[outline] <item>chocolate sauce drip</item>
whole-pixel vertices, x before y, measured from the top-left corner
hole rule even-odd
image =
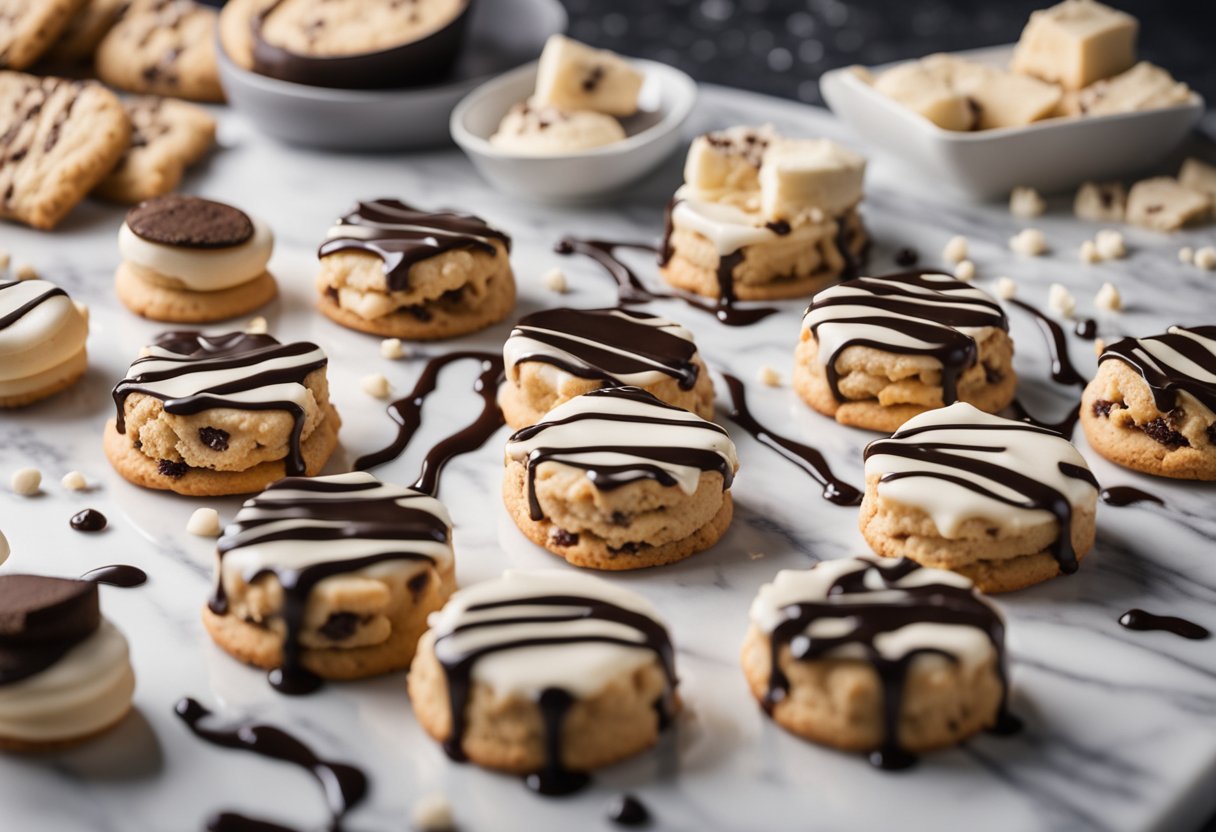
[[[817,337],[822,326],[855,326],[862,329],[858,335],[844,339],[825,362],[826,378],[837,402],[848,401],[839,388],[838,358],[848,347],[863,346],[890,353],[931,357],[941,364],[941,381],[943,404],[948,406],[958,400],[957,384],[960,375],[978,362],[978,347],[974,338],[959,328],[996,328],[1008,331],[1008,322],[998,303],[986,297],[978,297],[975,288],[944,273],[912,271],[876,277],[866,277],[848,281],[817,296],[806,310],[804,320],[812,318],[809,329]],[[882,329],[923,342],[925,347],[899,343],[896,339],[872,335],[875,329]],[[833,317],[831,310],[836,307],[864,307],[876,313]]]
[[[237,515],[217,544],[219,565],[215,590],[208,607],[217,615],[226,615],[230,609],[222,578],[224,557],[231,551],[250,545],[286,541],[341,541],[353,539],[399,541],[400,545],[366,556],[319,562],[300,568],[265,568],[244,577],[248,584],[267,574],[273,575],[282,588],[283,597],[280,615],[285,626],[281,666],[267,674],[271,685],[282,694],[297,695],[312,693],[321,687],[323,680],[303,665],[304,649],[300,641],[308,600],[315,586],[326,578],[361,570],[384,562],[400,560],[433,562],[432,558],[416,550],[419,541],[448,542],[447,524],[430,512],[400,504],[400,494],[377,499],[361,498],[358,493],[380,487],[380,482],[344,483],[308,478],[284,478],[244,504],[242,513],[249,512],[250,516]],[[287,490],[318,494],[317,499],[302,498],[292,507],[275,500],[277,492]],[[329,525],[291,525],[290,520],[302,520]],[[323,494],[350,494],[348,499],[321,498]]]
[[[97,532],[106,528],[107,524],[107,518],[100,512],[90,507],[79,512],[71,517],[69,522],[72,529],[83,532]]]
[[[823,487],[822,497],[835,505],[846,506],[860,505],[863,495],[861,491],[835,477],[822,454],[816,449],[773,432],[755,419],[748,407],[744,382],[729,373],[722,373],[731,395],[732,406],[727,416],[760,442],[799,467]]]
[[[686,293],[658,292],[648,289],[631,269],[615,255],[618,248],[634,249],[658,253],[662,265],[664,250],[645,243],[578,239],[566,236],[554,247],[557,254],[567,255],[576,253],[589,257],[601,265],[616,282],[618,287],[618,302],[622,305],[638,304],[656,300],[679,300],[692,307],[715,316],[722,323],[729,326],[744,326],[753,324],[780,310],[772,307],[760,307],[738,308],[734,304],[732,287],[730,294],[722,294],[716,303]],[[718,283],[722,284],[722,271],[720,267]],[[732,271],[738,260],[729,267]]]
[[[308,374],[328,365],[325,357],[299,365],[253,372],[236,380],[220,383],[192,395],[172,398],[159,393],[150,385],[198,372],[211,372],[251,367],[263,362],[305,355],[320,349],[314,344],[306,342],[282,344],[269,335],[234,332],[220,335],[211,335],[193,331],[163,332],[152,345],[175,354],[175,368],[156,371],[139,372],[140,363],[166,360],[153,356],[139,359],[132,365],[129,376],[114,386],[113,395],[117,413],[116,430],[125,434],[125,400],[134,392],[161,399],[165,411],[177,415],[192,415],[214,408],[236,407],[246,410],[281,410],[292,414],[293,422],[288,454],[284,461],[286,474],[294,476],[303,475],[306,471],[301,446],[306,413],[303,407],[291,400],[233,402],[232,394],[283,384],[303,385]]]
[[[1165,631],[1189,640],[1207,640],[1211,635],[1210,631],[1205,627],[1180,617],[1156,615],[1140,609],[1131,609],[1119,618],[1119,624],[1128,630],[1143,631]]]
[[[1185,391],[1211,410],[1216,410],[1216,384],[1199,376],[1185,364],[1193,365],[1209,378],[1216,374],[1216,325],[1193,327],[1170,327],[1166,333],[1141,339],[1126,338],[1107,346],[1099,358],[1099,363],[1109,360],[1122,361],[1142,376],[1150,388],[1158,410],[1167,413],[1178,407],[1178,393]],[[1154,355],[1145,348],[1145,343],[1157,347],[1158,355]],[[1176,353],[1179,357],[1174,365],[1168,353]],[[1210,345],[1206,345],[1196,338],[1208,341]]]
[[[645,825],[649,823],[651,816],[646,806],[637,798],[630,794],[623,794],[613,799],[608,808],[607,817],[609,821],[618,825],[631,827]]]
[[[902,268],[909,268],[917,264],[919,260],[919,254],[916,249],[909,247],[905,247],[898,250],[894,257],[895,264]]]
[[[1080,415],[1081,406],[1079,402],[1071,408],[1063,419],[1058,422],[1050,422],[1042,420],[1032,415],[1020,401],[1014,400],[1010,406],[1017,419],[1027,423],[1059,434],[1067,439],[1071,439]]]
[[[472,389],[483,399],[483,409],[475,421],[467,427],[447,437],[432,448],[425,457],[420,474],[412,487],[430,494],[436,493],[440,474],[444,466],[453,458],[481,447],[504,423],[497,401],[497,389],[503,375],[503,358],[498,354],[475,351],[455,351],[434,358],[427,362],[413,390],[406,396],[389,405],[387,413],[398,426],[398,433],[393,442],[385,448],[358,458],[354,464],[355,470],[366,470],[396,459],[406,448],[421,425],[423,406],[427,398],[436,388],[440,372],[450,364],[464,360],[474,360],[481,363],[481,371]]]
[[[1164,499],[1151,493],[1132,486],[1113,486],[1100,491],[1100,498],[1103,503],[1116,507],[1123,507],[1143,503],[1152,503],[1163,506],[1166,504]]]
[[[575,377],[599,381],[608,386],[620,384],[619,376],[658,371],[676,379],[681,389],[688,390],[695,386],[700,368],[696,362],[697,348],[693,342],[647,322],[658,317],[646,313],[623,309],[598,309],[584,310],[557,308],[532,314],[520,319],[509,337],[534,340],[575,358],[573,362],[564,356],[538,351],[522,355],[515,363],[538,362],[553,365]]]
[[[89,571],[80,576],[82,580],[123,588],[132,588],[140,586],[146,583],[148,579],[146,572],[135,566],[116,564],[100,567]]]
[[[1043,334],[1049,350],[1052,369],[1052,380],[1059,384],[1084,386],[1087,382],[1075,368],[1069,355],[1066,336],[1060,325],[1034,306],[1013,297],[1007,301],[1032,315]]]
[[[667,629],[650,616],[596,598],[573,595],[543,595],[488,602],[470,606],[469,613],[522,608],[523,612],[505,617],[488,616],[436,634],[436,652],[446,676],[452,729],[442,746],[450,758],[461,763],[466,760],[462,745],[467,728],[467,708],[473,688],[473,670],[477,662],[487,656],[506,651],[565,644],[605,643],[651,650],[661,663],[668,682],[668,688],[656,706],[662,727],[669,723],[673,712],[675,687],[674,652]],[[566,769],[560,755],[565,715],[576,700],[569,692],[559,688],[548,688],[542,692],[538,702],[545,729],[546,762],[541,770],[528,776],[526,785],[544,795],[568,794],[585,786],[590,780],[587,774]],[[525,624],[557,624],[592,620],[609,622],[635,630],[642,640],[631,639],[591,632],[576,632],[492,641],[466,653],[457,653],[445,643],[458,633],[487,627],[504,628]],[[534,607],[567,607],[570,611],[544,615],[527,612]]]
[[[1097,324],[1095,320],[1091,318],[1078,319],[1074,327],[1074,334],[1086,340],[1095,340],[1097,333]]]
[[[478,217],[449,211],[423,211],[396,199],[380,199],[366,202],[361,201],[339,220],[331,235],[318,249],[318,257],[349,250],[372,253],[382,260],[388,286],[391,291],[406,291],[409,287],[409,271],[413,265],[446,252],[461,249],[480,251],[492,256],[497,253],[495,241],[510,249],[510,239],[506,234],[491,227]],[[350,236],[342,236],[342,227],[353,229]]]
[[[599,491],[610,491],[643,479],[651,479],[666,487],[674,487],[679,483],[659,463],[695,468],[705,472],[716,471],[723,477],[723,489],[730,489],[734,474],[732,467],[722,455],[712,449],[683,446],[629,446],[589,444],[578,446],[563,445],[547,447],[542,444],[531,451],[526,460],[528,495],[531,519],[538,521],[545,517],[536,493],[535,478],[538,467],[545,462],[554,461],[584,470]],[[643,432],[648,425],[669,425],[716,432],[725,435],[726,431],[712,422],[595,411],[588,411],[556,420],[550,419],[521,429],[510,437],[509,442],[529,441],[556,427],[587,421],[610,421],[636,423]],[[680,413],[685,410],[664,403],[642,389],[634,387],[604,388],[584,394],[584,398],[608,396],[632,400],[646,405]],[[640,457],[651,462],[598,463],[580,460],[578,456],[599,453],[610,453]]]
[[[243,721],[222,727],[207,727],[212,713],[193,698],[186,697],[176,703],[175,712],[196,737],[210,744],[225,748],[247,751],[262,757],[283,761],[308,771],[320,784],[332,819],[331,832],[340,832],[342,818],[365,798],[368,788],[368,777],[359,769],[349,764],[332,762],[321,758],[307,745],[283,729],[252,721]],[[238,832],[245,830],[269,832],[285,828],[237,815],[228,815],[228,826],[216,826],[222,832]]]
[[[249,817],[235,812],[219,812],[207,820],[206,827],[207,832],[301,832],[298,830],[270,821]]]
[[[973,438],[966,442],[952,442],[939,439],[919,444],[906,444],[901,441],[926,433],[957,430],[969,433],[985,431],[1004,432],[1021,430],[1056,435],[1058,432],[1022,423],[1011,423],[1007,425],[983,424],[938,424],[899,430],[889,439],[874,440],[865,448],[864,457],[881,454],[915,460],[925,466],[915,471],[886,473],[879,484],[909,478],[921,478],[947,481],[1007,505],[1048,511],[1056,517],[1059,532],[1050,550],[1063,574],[1072,574],[1078,569],[1078,563],[1071,539],[1072,506],[1067,496],[1044,482],[997,464],[955,452],[978,449]],[[1098,489],[1098,483],[1089,470],[1067,462],[1058,462],[1059,471],[1068,477],[1086,482]],[[1021,495],[1021,500],[1011,498],[984,484],[983,479]],[[974,475],[975,480],[949,473],[952,469]],[[1000,450],[1000,446],[995,444],[982,449]]]
[[[910,625],[926,623],[974,627],[985,633],[997,654],[997,670],[1003,687],[997,727],[1007,730],[1018,722],[1008,714],[1008,693],[1004,625],[999,615],[973,589],[938,583],[899,587],[899,581],[922,567],[906,558],[889,567],[872,561],[870,567],[843,575],[828,589],[831,600],[799,602],[783,608],[784,619],[771,632],[771,669],[764,705],[769,712],[788,695],[790,682],[780,667],[781,650],[787,647],[793,660],[810,661],[827,658],[835,651],[846,646],[859,647],[878,675],[882,689],[882,718],[884,730],[882,745],[868,755],[872,764],[885,770],[900,770],[915,764],[917,758],[899,744],[899,730],[906,680],[913,661],[919,656],[933,654],[957,663],[957,657],[942,649],[917,647],[894,659],[883,656],[876,644],[883,636]],[[850,619],[854,629],[840,636],[812,636],[808,629],[816,619]],[[867,601],[867,593],[890,590],[906,593],[907,598],[897,604]],[[882,591],[867,583],[866,575],[877,575]]]
[[[41,304],[54,297],[59,296],[67,297],[66,292],[58,287],[50,287],[41,294],[14,309],[10,312],[0,317],[0,331],[10,327]],[[0,282],[0,292],[23,285],[23,281],[13,281],[11,282]]]

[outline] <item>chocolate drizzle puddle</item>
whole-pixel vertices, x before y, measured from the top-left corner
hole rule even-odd
[[[123,588],[132,588],[140,586],[147,582],[149,576],[141,569],[134,566],[119,564],[100,567],[89,571],[80,576],[82,580]]]
[[[727,414],[730,419],[749,433],[758,441],[802,469],[823,487],[822,497],[837,506],[859,506],[863,496],[861,491],[835,477],[822,454],[814,448],[776,433],[761,424],[751,413],[747,403],[744,382],[729,373],[722,373],[731,395],[732,406]]]
[[[1091,318],[1082,318],[1077,321],[1074,327],[1074,334],[1086,340],[1095,340],[1097,333],[1097,324],[1095,320]]]
[[[473,688],[473,671],[476,663],[486,656],[512,650],[566,644],[606,643],[651,650],[661,663],[668,680],[668,688],[656,705],[662,728],[670,722],[674,709],[674,691],[677,681],[674,670],[673,648],[666,627],[651,617],[597,598],[575,595],[539,595],[476,604],[467,608],[470,614],[500,611],[436,635],[436,654],[446,675],[452,726],[443,748],[453,761],[464,762],[463,742],[467,727],[467,709]],[[562,688],[548,688],[541,692],[538,702],[545,730],[546,763],[540,771],[529,775],[525,782],[530,789],[549,796],[568,794],[585,786],[591,781],[587,773],[567,770],[560,756],[565,716],[576,699]],[[487,641],[475,649],[461,653],[450,646],[452,637],[462,632],[488,627],[505,628],[525,624],[557,625],[553,634]],[[559,629],[562,623],[604,621],[632,629],[641,637],[641,641],[592,631],[564,632]],[[527,611],[537,607],[563,607],[569,610],[545,615]]]
[[[187,697],[176,702],[175,712],[195,736],[207,743],[225,748],[247,751],[265,758],[283,761],[308,771],[321,786],[331,815],[330,832],[340,832],[344,816],[363,801],[368,791],[368,778],[361,770],[351,765],[322,759],[309,746],[283,729],[249,720],[221,727],[209,727],[211,712],[194,699]],[[208,826],[218,832],[239,832],[244,829],[265,832],[288,828],[228,813],[214,817]]]
[[[1035,307],[1023,301],[1013,298],[1007,301],[1020,308],[1033,316],[1043,334],[1049,350],[1052,369],[1052,379],[1057,383],[1067,385],[1084,386],[1087,382],[1075,368],[1069,355],[1066,336],[1061,326],[1054,320]]]
[[[1144,503],[1152,503],[1162,506],[1166,505],[1165,500],[1159,496],[1132,486],[1113,486],[1100,491],[1100,498],[1103,503],[1116,507],[1124,507]]]
[[[301,832],[298,830],[270,821],[253,818],[235,812],[220,812],[208,819],[206,826],[207,832]]]
[[[86,508],[71,517],[69,523],[72,529],[83,532],[97,532],[106,528],[108,521],[104,514],[92,508]]]
[[[1205,627],[1180,617],[1156,615],[1140,609],[1131,609],[1119,618],[1119,624],[1126,629],[1137,631],[1165,631],[1189,640],[1206,640],[1211,636],[1211,632]]]
[[[634,249],[656,253],[663,263],[663,251],[648,243],[580,239],[565,236],[555,247],[555,252],[562,255],[579,254],[589,257],[603,267],[618,285],[618,301],[622,306],[660,300],[678,300],[696,309],[713,315],[722,323],[729,326],[744,326],[753,324],[779,311],[773,307],[756,307],[740,308],[735,305],[732,287],[715,302],[686,293],[658,292],[648,289],[630,268],[615,255],[618,249]],[[728,260],[736,255],[722,258],[719,274],[719,283],[721,287],[723,268],[731,272],[743,256],[737,253],[739,258],[727,266]]]
[[[57,296],[67,297],[66,292],[60,288],[46,284],[48,288],[40,294],[8,312],[0,316],[0,331],[10,327],[43,303]],[[0,282],[0,293],[26,284],[21,281]],[[4,295],[0,294],[1,301]]]
[[[872,765],[885,770],[902,770],[916,764],[916,756],[902,747],[898,737],[906,681],[912,662],[920,655],[934,654],[956,663],[958,659],[952,653],[936,648],[916,648],[894,659],[884,656],[875,644],[882,636],[910,625],[925,623],[973,627],[985,633],[997,654],[997,669],[1002,683],[1002,698],[993,732],[1007,734],[1019,729],[1021,721],[1008,712],[1008,686],[1003,620],[973,589],[946,584],[899,586],[899,581],[922,567],[905,557],[889,567],[873,562],[866,568],[845,574],[835,581],[828,593],[832,600],[799,602],[783,608],[784,619],[771,632],[771,672],[763,705],[770,713],[789,693],[790,681],[780,667],[780,651],[787,647],[793,660],[810,661],[829,657],[832,652],[844,646],[860,647],[880,679],[882,693],[883,743],[868,755]],[[850,619],[854,629],[840,636],[811,636],[807,627],[820,618]],[[906,593],[907,598],[898,603],[881,603],[867,600],[867,593],[890,590]],[[877,574],[883,590],[869,586],[865,577]]]
[[[631,827],[647,825],[651,818],[648,808],[639,799],[630,794],[623,794],[613,799],[608,808],[607,817],[609,821],[618,825]]]
[[[455,351],[434,358],[428,361],[413,389],[408,395],[389,404],[387,413],[398,426],[397,438],[385,448],[358,458],[353,466],[358,470],[366,470],[396,459],[406,448],[422,423],[422,408],[427,398],[436,388],[440,372],[450,364],[465,360],[479,361],[482,369],[472,389],[484,400],[482,412],[472,424],[442,440],[426,454],[419,477],[411,487],[429,494],[436,493],[440,474],[444,466],[453,458],[481,447],[504,423],[497,401],[497,387],[503,376],[503,358],[498,354],[476,351]]]
[[[506,234],[491,227],[478,217],[449,211],[423,211],[394,198],[358,202],[351,210],[340,218],[327,239],[318,249],[318,257],[349,250],[371,253],[382,259],[389,290],[403,291],[409,288],[408,276],[411,267],[419,262],[453,250],[470,249],[494,256],[497,252],[496,241],[510,250],[510,239]]]
[[[1171,326],[1166,333],[1141,339],[1126,338],[1107,346],[1099,358],[1099,363],[1109,360],[1120,360],[1141,375],[1150,388],[1158,410],[1168,413],[1178,406],[1178,392],[1186,392],[1210,409],[1216,410],[1216,383],[1198,377],[1183,364],[1189,363],[1210,377],[1216,374],[1216,325],[1193,327]],[[1145,345],[1156,346],[1155,354],[1149,352]]]
[[[1072,407],[1063,419],[1058,422],[1050,422],[1042,420],[1032,415],[1019,400],[1014,400],[1009,407],[1014,413],[1016,418],[1027,423],[1059,434],[1065,438],[1071,439],[1080,415],[1081,406],[1079,402]]]

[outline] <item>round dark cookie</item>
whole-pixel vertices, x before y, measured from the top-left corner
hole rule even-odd
[[[244,212],[230,205],[192,196],[167,195],[144,201],[130,210],[126,217],[127,226],[139,237],[153,243],[181,247],[209,249],[226,248],[241,245],[253,237],[254,229],[252,221]]]

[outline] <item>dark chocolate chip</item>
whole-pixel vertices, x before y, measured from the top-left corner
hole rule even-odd
[[[198,430],[200,441],[205,445],[213,450],[221,452],[228,450],[230,434],[228,432],[221,429],[210,427],[203,427]]]
[[[233,247],[247,242],[254,235],[254,227],[250,218],[237,208],[225,204],[191,196],[169,195],[146,200],[129,211],[125,221],[136,235],[150,242],[172,246],[208,249]]]
[[[1190,447],[1188,439],[1173,428],[1171,424],[1164,418],[1159,417],[1143,425],[1142,429],[1144,433],[1158,443],[1168,447]]]
[[[87,508],[72,516],[70,520],[70,526],[75,530],[85,532],[94,532],[103,530],[107,524],[107,519],[102,513],[91,508]]]
[[[905,247],[900,249],[896,252],[894,260],[897,266],[907,268],[916,265],[919,259],[919,253],[915,248]]]
[[[569,547],[577,544],[579,540],[579,535],[563,529],[556,529],[551,532],[550,537],[553,544],[560,547]]]
[[[991,384],[996,384],[1002,381],[1005,377],[1002,371],[985,362],[983,365],[986,383]]]
[[[179,479],[185,475],[188,471],[189,467],[185,462],[179,461],[173,461],[165,459],[158,460],[158,470],[161,475],[175,479]]]
[[[611,523],[616,526],[624,527],[629,525],[630,521],[629,516],[622,512],[618,511],[614,511],[611,516]]]
[[[346,612],[339,612],[331,614],[318,631],[325,637],[333,641],[343,641],[354,635],[358,628],[360,621],[360,617],[354,613]]]
[[[1126,406],[1121,403],[1103,399],[1099,399],[1094,402],[1092,406],[1092,411],[1095,416],[1100,417],[1109,417],[1110,412],[1114,409],[1124,409]]]
[[[428,572],[424,571],[414,576],[407,581],[407,586],[414,598],[418,598],[428,585],[430,580]]]

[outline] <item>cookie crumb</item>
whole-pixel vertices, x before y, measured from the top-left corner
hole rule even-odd
[[[11,261],[11,256],[6,250],[0,249],[0,272],[3,272],[8,269]]]
[[[41,473],[37,468],[28,467],[19,469],[12,474],[10,481],[10,485],[13,492],[21,496],[32,496],[39,493],[42,479]]]
[[[246,334],[268,334],[268,322],[265,317],[259,316],[248,321],[245,328]]]
[[[186,531],[190,534],[203,537],[219,537],[221,530],[218,511],[212,508],[197,508],[190,517],[186,525]]]
[[[1094,241],[1090,240],[1085,240],[1081,245],[1079,251],[1079,259],[1084,263],[1091,264],[1099,262],[1100,258],[1097,247]]]
[[[976,276],[976,267],[972,260],[964,259],[955,266],[954,277],[959,280],[965,282],[972,282]]]
[[[1194,264],[1199,267],[1206,270],[1216,270],[1216,247],[1206,246],[1196,250],[1194,254]]]
[[[1126,256],[1126,247],[1124,238],[1121,232],[1113,229],[1102,229],[1097,232],[1095,239],[1095,244],[1098,255],[1105,260],[1120,259]]]
[[[1026,256],[1040,256],[1048,251],[1046,239],[1042,231],[1036,228],[1025,228],[1009,240],[1009,248],[1016,253]]]
[[[1093,343],[1095,355],[1096,356],[1100,357],[1106,348],[1106,342],[1101,338],[1096,338]]]
[[[968,258],[969,243],[966,237],[959,235],[953,237],[948,241],[943,249],[942,256],[947,262],[956,264]]]
[[[35,280],[39,278],[39,274],[35,267],[30,264],[24,263],[17,266],[14,273],[16,279],[20,281]]]
[[[361,386],[364,392],[375,398],[382,399],[388,397],[390,390],[390,385],[388,380],[383,374],[377,373],[365,376],[361,381]]]
[[[781,376],[772,366],[764,365],[759,369],[759,379],[762,384],[771,387],[779,387],[782,382]]]
[[[1,531],[0,534],[0,564],[3,564],[9,557],[11,550],[7,539]]]
[[[1076,307],[1076,301],[1074,297],[1068,289],[1059,283],[1052,283],[1049,289],[1048,304],[1051,309],[1056,311],[1065,317],[1071,317]]]
[[[1006,276],[1001,276],[997,278],[995,285],[995,291],[998,297],[1004,299],[1011,299],[1016,296],[1017,290],[1017,285],[1015,281]]]
[[[1101,287],[1095,297],[1094,303],[1099,308],[1111,311],[1119,311],[1122,307],[1122,298],[1117,288],[1111,282],[1106,282]]]
[[[450,804],[444,795],[435,793],[425,796],[415,801],[410,813],[410,825],[417,832],[452,832],[456,827]]]
[[[565,275],[559,268],[554,267],[544,275],[544,283],[547,289],[558,294],[565,294],[568,290],[568,283]]]
[[[71,491],[85,491],[88,487],[88,483],[84,476],[78,471],[71,471],[63,476],[61,483],[63,487]]]
[[[391,360],[397,360],[405,357],[406,353],[401,340],[397,338],[388,338],[381,341],[380,348],[380,353],[383,358]]]
[[[1046,211],[1046,203],[1034,187],[1015,187],[1010,196],[1009,210],[1012,215],[1022,218],[1031,218],[1041,216]]]

